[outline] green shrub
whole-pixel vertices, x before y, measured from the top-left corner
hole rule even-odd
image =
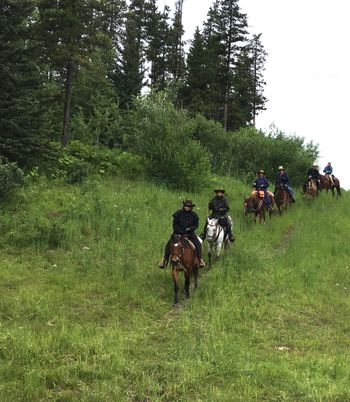
[[[67,183],[72,184],[82,183],[86,178],[92,170],[92,165],[87,162],[76,159],[73,161],[67,167],[67,175],[66,179]]]
[[[111,160],[111,163],[122,176],[129,179],[139,179],[145,176],[145,159],[137,155],[134,155],[126,151],[122,151],[124,152],[119,152],[114,154]]]
[[[15,162],[7,163],[3,163],[0,159],[0,197],[6,196],[10,194],[18,188],[24,184],[25,179],[24,172],[19,168]]]
[[[165,93],[156,93],[137,100],[135,104],[135,109],[131,115],[129,124],[130,130],[126,138],[126,146],[134,153],[145,159],[145,168],[149,177],[175,188],[190,190],[197,188],[206,180],[210,170],[210,154],[202,145],[193,140],[193,123],[183,111],[176,110],[174,106],[166,97]]]

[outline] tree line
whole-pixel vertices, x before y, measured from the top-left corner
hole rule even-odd
[[[185,165],[195,158],[199,146],[204,149],[211,168],[226,164],[232,174],[246,166],[232,163],[238,149],[230,148],[234,155],[228,155],[223,147],[237,140],[232,134],[243,128],[254,127],[256,115],[266,106],[263,74],[266,57],[260,34],[251,34],[248,30],[247,15],[241,12],[238,0],[214,0],[201,29],[197,28],[188,46],[183,39],[184,29],[182,24],[183,0],[174,0],[174,11],[167,6],[160,10],[155,0],[0,0],[0,155],[29,168],[56,157],[57,147],[51,143],[59,143],[64,147],[77,140],[89,146],[124,150],[145,158],[145,147],[140,142],[140,137],[158,143],[157,130],[178,121],[178,116],[172,122],[162,111],[154,112],[152,106],[165,104],[158,100],[164,98],[171,115],[183,116],[189,126],[210,126],[213,130],[210,134],[190,129],[189,139],[182,134],[176,133],[176,126],[169,129],[168,134],[162,137],[166,141],[162,146],[178,140],[192,149],[194,154],[189,153]],[[148,135],[132,120],[137,116],[150,113],[155,120],[144,125],[151,124]],[[296,138],[301,156],[318,153],[316,148],[306,146]],[[147,166],[155,165],[154,156],[148,155]],[[161,124],[156,120],[162,116],[165,121]]]

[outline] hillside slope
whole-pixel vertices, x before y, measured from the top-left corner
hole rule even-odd
[[[184,194],[146,183],[107,179],[90,181],[80,187],[68,187],[61,183],[41,182],[24,190],[14,202],[2,206],[0,250],[0,283],[2,296],[0,302],[0,401],[11,401],[223,401],[350,401],[350,350],[349,333],[350,299],[349,194],[336,201],[326,193],[313,203],[305,203],[299,198],[292,210],[282,217],[275,216],[264,225],[255,225],[242,214],[243,197],[250,190],[239,182],[216,177],[201,194]],[[201,271],[200,287],[186,304],[182,298],[180,308],[172,308],[172,283],[169,269],[162,271],[156,267],[166,241],[171,232],[171,216],[186,196],[194,199],[203,225],[208,200],[217,184],[225,185],[231,202],[237,240],[226,255],[210,270]]]

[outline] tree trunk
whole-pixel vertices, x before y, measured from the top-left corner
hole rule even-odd
[[[62,145],[65,146],[68,144],[69,140],[70,113],[71,104],[72,90],[72,86],[74,71],[74,62],[71,58],[67,64],[66,80],[65,85],[65,89],[64,110],[63,131],[61,141]]]

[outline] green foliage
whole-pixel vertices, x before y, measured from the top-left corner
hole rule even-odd
[[[283,217],[274,216],[266,225],[251,225],[242,212],[243,195],[251,190],[242,183],[229,177],[216,176],[200,193],[185,193],[143,182],[106,177],[98,181],[87,180],[80,186],[70,186],[61,181],[39,181],[34,185],[23,188],[14,200],[1,206],[0,273],[2,292],[0,303],[1,330],[0,337],[0,401],[36,401],[45,400],[88,401],[194,401],[250,401],[349,401],[350,395],[348,318],[350,313],[348,233],[350,229],[348,191],[337,202],[324,193],[313,203],[305,206],[300,199]],[[198,289],[187,302],[182,295],[179,308],[172,308],[173,285],[169,269],[162,271],[156,267],[171,229],[171,215],[180,205],[185,196],[194,200],[201,225],[207,213],[206,206],[215,184],[223,185],[227,190],[235,226],[236,241],[212,270],[201,269]]]
[[[5,163],[0,158],[0,198],[12,194],[13,192],[24,184],[25,180],[24,172],[18,167],[16,163],[12,162],[13,163]]]
[[[139,99],[135,102],[135,107],[130,121],[131,129],[126,139],[127,146],[131,151],[146,159],[146,171],[149,176],[172,187],[188,189],[199,188],[206,182],[210,168],[210,155],[200,143],[193,140],[192,134],[193,125],[190,119],[181,111],[176,110],[172,103],[168,100],[165,93],[154,93],[146,97]]]
[[[73,160],[67,167],[67,177],[66,179],[69,184],[73,184],[82,183],[86,178],[91,171],[92,167],[89,163],[82,161],[77,160]]]

